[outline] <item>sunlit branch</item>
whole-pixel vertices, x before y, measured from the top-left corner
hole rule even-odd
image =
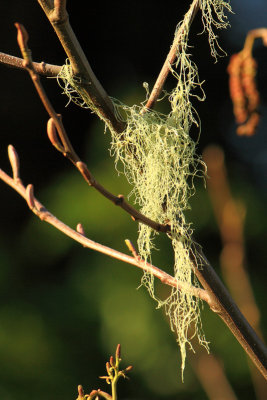
[[[175,35],[173,43],[161,70],[148,99],[143,110],[144,113],[148,109],[152,109],[159,96],[161,92],[168,75],[171,69],[172,64],[174,63],[178,53],[181,41],[185,28],[185,24],[188,20],[185,16],[183,24],[179,28]],[[186,15],[189,17],[189,26],[190,26],[199,8],[199,4],[200,0],[193,0],[193,1]]]
[[[83,229],[79,223],[75,231],[58,219],[52,214],[35,198],[33,185],[30,184],[25,187],[20,179],[19,168],[19,158],[14,147],[10,145],[8,149],[8,153],[13,173],[13,178],[0,169],[0,179],[20,194],[26,201],[32,212],[38,216],[41,220],[46,222],[53,226],[67,236],[86,247],[114,258],[137,267],[152,274],[166,285],[191,292],[194,296],[198,297],[205,301],[211,306],[208,293],[203,289],[194,287],[178,281],[173,277],[160,269],[144,261],[136,255],[132,257],[108,247],[93,241],[86,237]]]

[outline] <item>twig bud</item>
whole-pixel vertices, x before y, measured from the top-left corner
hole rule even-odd
[[[115,367],[114,358],[113,356],[110,356],[110,358],[109,362],[112,367]]]
[[[12,169],[13,175],[13,179],[16,180],[20,179],[19,172],[20,163],[19,162],[19,158],[17,153],[15,149],[12,145],[9,145],[8,148],[8,155]]]
[[[129,250],[132,254],[135,259],[139,261],[140,261],[140,257],[137,252],[134,246],[130,240],[129,239],[125,239],[126,246],[127,246]]]
[[[29,36],[25,28],[22,24],[18,23],[16,23],[14,24],[17,30],[17,41],[20,48],[21,52],[23,52],[27,49],[27,45],[29,38]]]
[[[116,359],[120,359],[121,353],[121,346],[119,343],[117,346],[115,355]],[[126,243],[127,238],[125,241]]]
[[[106,362],[106,369],[108,374],[110,374],[110,363],[108,362]]]
[[[56,149],[62,153],[66,152],[65,151],[64,148],[60,142],[57,136],[56,127],[53,118],[50,118],[47,123],[47,134],[49,139],[51,143]]]
[[[34,190],[34,188],[32,184],[28,184],[30,185],[27,185],[26,190],[26,200],[28,205],[31,210],[34,208],[35,208]]]
[[[85,232],[82,224],[80,223],[78,223],[76,227],[76,231],[82,235],[85,236]]]
[[[94,183],[94,179],[91,174],[87,167],[87,166],[84,162],[80,161],[78,161],[77,163],[76,161],[76,166],[84,178],[88,183],[90,185],[92,185]]]
[[[77,400],[82,400],[84,397],[84,393],[82,385],[78,385],[78,396]]]

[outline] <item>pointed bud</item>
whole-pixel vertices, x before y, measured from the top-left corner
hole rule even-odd
[[[53,118],[50,118],[47,123],[47,131],[48,137],[53,146],[59,151],[63,153],[65,152],[65,151],[62,145],[59,141],[56,130],[56,127]]]
[[[78,385],[78,396],[77,400],[83,400],[84,398],[84,393],[82,385]]]
[[[93,185],[94,183],[94,179],[91,174],[87,167],[87,166],[84,162],[80,161],[78,161],[77,163],[76,161],[76,166],[84,178],[88,183],[89,185]]]
[[[108,374],[110,374],[110,369],[111,367],[109,362],[106,362],[106,369]]]
[[[132,253],[133,257],[140,261],[141,260],[140,257],[137,252],[134,246],[130,240],[128,239],[125,240],[126,245],[131,253]]]
[[[85,236],[85,232],[82,224],[80,223],[78,223],[76,227],[76,231],[82,235]]]
[[[109,362],[112,367],[115,367],[114,358],[113,356],[110,356],[110,361]]]
[[[115,201],[115,205],[121,205],[124,201],[124,196],[121,194],[119,194],[116,199]]]
[[[27,185],[26,190],[26,200],[28,205],[31,210],[35,207],[34,190],[34,188],[32,184],[28,184],[30,185]]]
[[[21,52],[25,51],[25,50],[27,47],[27,43],[29,39],[29,36],[25,28],[22,24],[18,23],[16,23],[14,24],[17,30],[17,41],[20,48]]]
[[[13,179],[16,180],[20,179],[19,172],[20,163],[19,162],[19,158],[17,153],[15,149],[12,145],[9,145],[8,148],[8,154],[10,162],[12,169],[13,175]]]
[[[119,343],[117,346],[115,355],[116,359],[120,359],[121,353],[121,346]],[[125,243],[127,240],[126,238]]]

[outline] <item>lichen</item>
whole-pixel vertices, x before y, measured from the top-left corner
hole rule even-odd
[[[182,36],[179,41],[179,49],[176,61],[170,68],[172,74],[176,79],[176,85],[172,92],[167,95],[170,105],[170,112],[166,115],[153,111],[142,112],[144,107],[135,105],[130,107],[114,100],[114,105],[117,115],[126,122],[126,129],[120,134],[111,130],[111,153],[115,159],[116,168],[123,171],[133,188],[130,194],[144,215],[162,224],[168,223],[171,228],[168,235],[172,243],[174,254],[174,275],[177,281],[186,283],[187,287],[193,284],[197,285],[194,270],[197,266],[198,255],[192,262],[192,227],[185,221],[184,211],[189,208],[189,199],[194,192],[194,176],[204,176],[205,166],[196,152],[196,144],[189,135],[192,124],[199,126],[198,116],[192,105],[192,96],[198,97],[194,90],[200,87],[201,99],[205,98],[198,76],[197,67],[192,61],[188,52],[188,39],[190,20],[189,15],[185,15],[184,20],[177,26],[176,34],[183,23]],[[191,338],[197,336],[201,344],[207,345],[202,333],[199,306],[199,301],[188,290],[173,288],[167,299],[160,299],[155,292],[153,275],[145,272],[141,282],[148,290],[152,298],[156,300],[158,307],[164,307],[170,321],[171,329],[176,333],[177,341],[180,347],[182,361],[181,366],[183,374],[187,347],[192,349]],[[228,24],[223,10],[231,10],[229,3],[221,0],[201,0],[200,6],[204,28],[208,33],[212,56],[216,58],[218,54],[216,48],[220,48],[212,28],[225,28]],[[71,74],[70,66],[64,66],[58,78],[63,80],[64,92],[73,100],[81,106],[90,108],[94,112],[98,112],[88,100]],[[152,253],[156,233],[150,227],[139,223],[138,249],[140,256],[146,261],[152,262]]]

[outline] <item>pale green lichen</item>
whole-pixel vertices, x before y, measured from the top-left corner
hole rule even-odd
[[[133,188],[130,194],[139,206],[142,213],[151,219],[163,224],[168,223],[171,229],[168,235],[171,240],[174,252],[174,275],[177,280],[188,285],[197,284],[193,271],[197,264],[198,255],[194,263],[189,255],[192,251],[192,229],[185,219],[184,211],[189,208],[188,200],[194,192],[193,178],[197,175],[203,175],[205,168],[203,163],[196,154],[196,144],[189,135],[192,124],[198,125],[198,117],[192,106],[191,97],[197,95],[192,91],[198,87],[202,90],[198,77],[196,65],[192,62],[188,53],[188,39],[190,19],[187,14],[182,22],[184,27],[182,37],[179,41],[179,50],[175,64],[170,67],[173,75],[177,80],[176,87],[168,96],[171,108],[170,112],[167,116],[154,111],[141,112],[143,106],[134,106],[130,107],[114,101],[115,112],[126,122],[127,128],[120,134],[111,130],[111,152],[114,157],[117,169],[122,169]],[[173,288],[169,297],[163,300],[159,299],[154,288],[154,279],[151,274],[145,273],[142,280],[143,285],[147,288],[151,296],[157,301],[158,307],[164,306],[170,321],[171,328],[176,334],[181,351],[182,363],[181,367],[184,371],[187,346],[192,349],[191,340],[196,334],[201,344],[208,345],[202,334],[198,299],[193,296],[188,290]],[[201,0],[200,4],[204,29],[208,31],[212,56],[217,57],[217,36],[213,32],[213,27],[220,28],[225,28],[228,24],[223,10],[231,10],[229,3],[221,0]],[[78,105],[89,108],[94,112],[98,112],[82,90],[81,82],[76,82],[72,76],[70,66],[66,65],[62,69],[58,79],[63,80],[64,92]],[[139,224],[138,248],[141,257],[147,261],[151,261],[151,254],[154,247],[154,237],[156,233],[149,227],[143,224]]]

